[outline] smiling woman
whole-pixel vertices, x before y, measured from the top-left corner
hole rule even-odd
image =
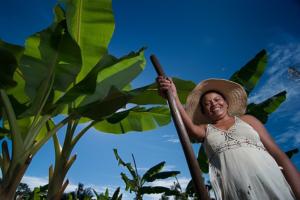
[[[241,85],[227,80],[217,79],[209,79],[204,81],[197,85],[187,98],[185,110],[179,100],[175,86],[171,79],[159,77],[157,78],[160,94],[164,97],[165,90],[171,90],[175,98],[184,123],[190,136],[202,142],[205,148],[209,163],[210,179],[217,198],[218,199],[232,200],[245,199],[282,199],[291,200],[300,198],[300,176],[296,169],[285,154],[278,147],[260,121],[254,117],[249,115],[245,115],[247,104],[247,94]]]

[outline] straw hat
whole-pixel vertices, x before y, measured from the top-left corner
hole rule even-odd
[[[186,102],[185,109],[188,114],[191,118],[195,124],[203,124],[210,123],[206,116],[201,112],[201,108],[200,99],[202,95],[209,91],[216,91],[220,93],[225,97],[226,101],[229,105],[228,110],[229,115],[234,116],[239,116],[245,114],[246,109],[247,105],[247,95],[243,87],[239,84],[228,80],[220,79],[207,79],[198,84],[189,95]]]

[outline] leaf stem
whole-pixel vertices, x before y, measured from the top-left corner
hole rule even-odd
[[[8,120],[9,124],[12,134],[13,150],[12,148],[13,154],[12,158],[13,157],[17,158],[23,151],[24,150],[24,146],[21,134],[21,132],[17,123],[17,120],[13,108],[5,90],[1,89],[0,88],[0,92],[4,107]]]
[[[74,139],[73,140],[71,144],[73,147],[74,147],[79,140],[92,126],[98,122],[96,121],[92,121],[91,123],[78,133]]]

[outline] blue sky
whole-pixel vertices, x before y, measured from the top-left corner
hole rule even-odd
[[[294,0],[243,0],[210,1],[206,0],[187,0],[183,1],[175,0],[132,0],[128,1],[114,0],[113,5],[116,27],[109,49],[110,53],[119,57],[144,46],[148,47],[146,53],[147,63],[145,71],[132,83],[136,88],[152,82],[156,75],[149,60],[150,54],[156,54],[168,75],[182,78],[197,83],[206,78],[229,78],[231,74],[237,70],[262,49],[266,49],[268,53],[268,67],[257,87],[249,97],[249,101],[257,103],[283,90],[288,92],[287,99],[283,104],[270,118],[266,126],[276,142],[284,151],[300,146],[300,81],[292,80],[287,72],[287,67],[300,63],[300,0]],[[81,139],[73,153],[77,153],[78,157],[67,176],[71,182],[69,190],[73,189],[79,181],[100,191],[105,187],[114,188],[121,185],[124,192],[124,185],[120,177],[121,167],[118,167],[112,149],[117,148],[122,158],[127,161],[131,161],[131,152],[135,155],[136,161],[141,173],[146,169],[162,161],[166,161],[168,170],[181,170],[179,180],[184,186],[190,178],[186,163],[173,124],[156,130],[140,133],[131,133],[124,135],[114,135],[102,133],[92,130]],[[0,38],[6,41],[22,45],[27,36],[44,28],[52,22],[52,9],[56,1],[52,0],[45,1],[35,0],[1,1],[0,14]],[[27,171],[24,181],[32,185],[46,183],[49,165],[53,162],[53,154],[52,141],[49,141],[35,157]],[[300,154],[291,159],[300,170]],[[160,184],[172,184],[173,180],[167,181]],[[158,199],[154,195],[144,199]],[[126,199],[132,199],[127,192]],[[196,151],[200,146],[194,145]],[[62,130],[59,134],[64,135]]]

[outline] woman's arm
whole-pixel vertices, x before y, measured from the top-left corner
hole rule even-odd
[[[158,84],[159,93],[162,97],[166,98],[166,94],[165,94],[168,89],[170,89],[171,92],[174,97],[179,111],[182,118],[184,124],[190,137],[195,139],[199,141],[203,141],[204,137],[205,137],[206,125],[195,125],[192,121],[191,119],[186,112],[181,103],[177,94],[176,86],[175,85],[170,78],[166,78],[162,76],[158,76],[156,80]]]
[[[252,126],[258,133],[263,144],[267,150],[273,157],[279,166],[280,166],[284,169],[282,171],[285,177],[296,197],[296,199],[300,199],[300,174],[287,156],[276,144],[264,126],[259,120],[254,117],[250,115],[245,115],[241,117],[241,118]]]

